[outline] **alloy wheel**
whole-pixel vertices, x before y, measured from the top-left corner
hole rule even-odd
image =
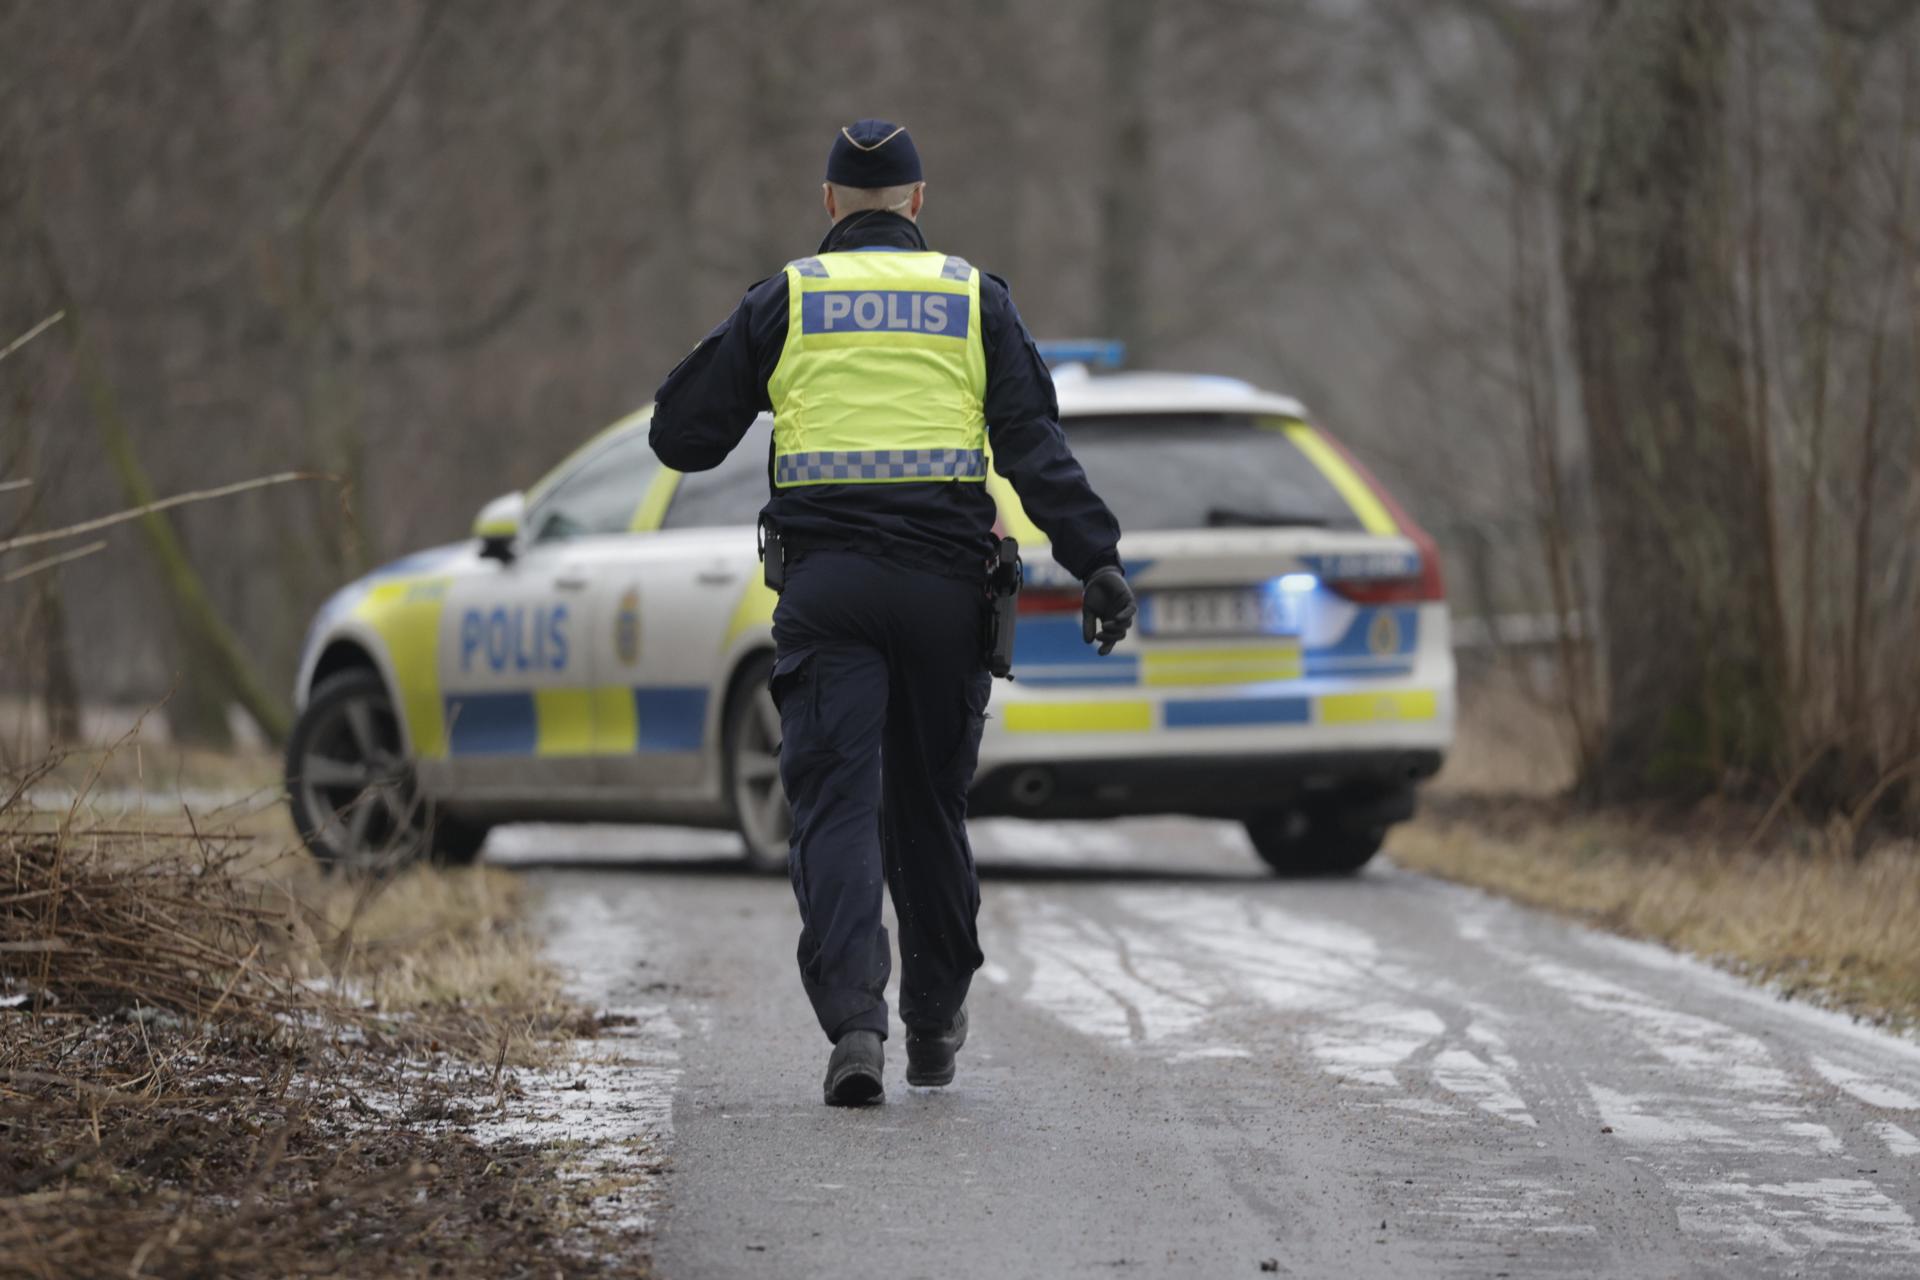
[[[297,785],[317,842],[325,847],[334,863],[354,867],[391,866],[415,856],[421,849],[428,824],[409,763],[403,753],[398,720],[385,693],[354,691],[321,708],[306,736],[297,767]]]
[[[731,778],[735,810],[742,835],[748,844],[750,862],[770,869],[784,865],[792,819],[779,774],[780,714],[763,681],[755,681],[739,695],[742,700],[734,721],[732,736]]]

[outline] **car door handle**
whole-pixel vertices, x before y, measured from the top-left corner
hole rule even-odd
[[[696,581],[702,585],[721,586],[731,584],[739,579],[740,574],[734,570],[716,567],[699,571],[696,576]]]
[[[557,589],[568,591],[578,591],[586,589],[590,584],[590,580],[587,576],[575,575],[566,575],[555,579],[554,584]]]

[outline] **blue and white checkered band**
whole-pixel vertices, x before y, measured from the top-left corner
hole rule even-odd
[[[950,280],[963,281],[969,279],[972,269],[970,264],[963,258],[954,255],[950,255],[945,258],[941,273],[942,277]]]
[[[776,460],[776,484],[798,484],[923,479],[936,480],[985,478],[987,467],[984,450],[931,448],[895,450],[806,452],[779,456]]]
[[[881,333],[910,333],[965,340],[969,333],[970,313],[968,295],[938,291],[907,290],[810,290],[801,295],[802,334]]]
[[[821,278],[826,278],[828,273],[823,263],[816,257],[810,257],[796,260],[791,264],[798,274],[804,277]]]

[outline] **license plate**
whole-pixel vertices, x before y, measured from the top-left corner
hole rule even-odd
[[[1144,599],[1142,629],[1145,634],[1162,636],[1298,635],[1302,629],[1302,603],[1295,593],[1253,589],[1218,589],[1151,592]]]

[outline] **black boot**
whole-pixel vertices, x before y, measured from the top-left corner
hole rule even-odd
[[[883,1041],[875,1031],[856,1030],[845,1033],[836,1044],[830,1057],[824,1084],[825,1103],[834,1106],[857,1106],[881,1100],[883,1093]]]
[[[956,1014],[950,1025],[943,1029],[908,1029],[906,1040],[908,1063],[906,1078],[909,1086],[938,1087],[951,1083],[955,1074],[955,1056],[966,1040],[968,1028],[967,1014],[964,1005]]]

